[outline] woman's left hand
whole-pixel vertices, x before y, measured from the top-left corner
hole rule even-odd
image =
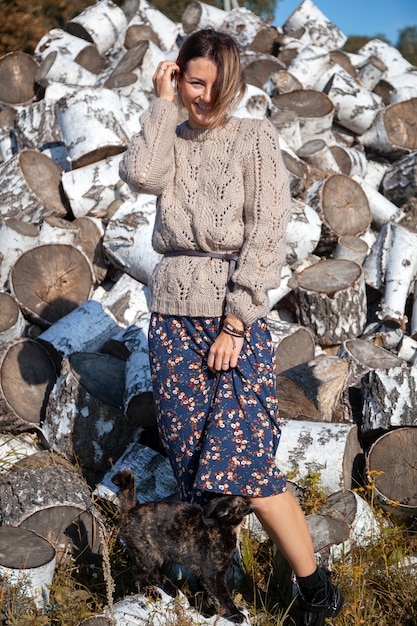
[[[211,346],[209,351],[207,363],[211,372],[216,373],[223,370],[224,371],[236,367],[239,355],[243,346],[245,338],[235,337],[221,331]]]

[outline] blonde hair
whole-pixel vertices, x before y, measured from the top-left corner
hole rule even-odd
[[[246,85],[241,66],[238,46],[230,35],[210,28],[205,28],[188,36],[181,46],[176,62],[180,69],[180,76],[182,77],[187,68],[188,61],[201,57],[207,58],[215,63],[217,70],[217,75],[214,86],[212,107],[214,116],[210,126],[215,126],[224,118],[231,115],[243,97],[246,89]]]

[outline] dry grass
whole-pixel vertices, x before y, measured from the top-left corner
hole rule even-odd
[[[417,554],[417,535],[413,529],[400,527],[392,522],[387,514],[378,509],[373,499],[372,481],[370,487],[362,489],[364,497],[368,497],[380,521],[381,534],[365,547],[355,548],[344,554],[333,567],[333,576],[345,596],[345,604],[341,615],[332,623],[336,626],[417,626],[417,564],[407,566],[407,559]],[[19,587],[11,587],[4,578],[0,583],[0,624],[15,626],[77,626],[84,619],[111,607],[113,603],[136,591],[132,578],[130,563],[124,548],[118,540],[117,526],[118,514],[111,505],[102,502],[101,509],[106,528],[101,566],[75,563],[70,555],[63,559],[56,571],[50,593],[50,600],[41,616]],[[246,531],[242,531],[241,551],[246,571],[235,599],[248,609],[253,626],[290,626],[294,624],[295,604],[284,598],[276,581],[274,550],[270,543],[257,540]],[[308,514],[321,507],[323,497],[317,476],[310,476],[303,484],[303,506]],[[190,626],[182,607],[178,604],[178,610],[167,620],[167,626]]]

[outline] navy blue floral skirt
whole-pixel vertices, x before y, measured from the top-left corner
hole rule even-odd
[[[161,315],[153,313],[149,329],[149,352],[158,425],[162,442],[170,461],[184,500],[202,503],[215,494],[237,494],[252,497],[263,497],[281,493],[286,490],[286,477],[275,465],[275,457],[280,437],[280,428],[276,395],[275,364],[271,339],[265,320],[258,320],[248,329],[237,367],[215,375],[207,367],[208,350],[219,333],[220,318],[195,318]]]

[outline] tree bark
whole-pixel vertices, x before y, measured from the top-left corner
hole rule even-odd
[[[334,259],[336,260],[323,260],[294,275],[297,286],[294,293],[296,302],[298,322],[312,330],[321,345],[332,345],[339,344],[346,340],[357,337],[362,334],[367,318],[367,306],[364,277],[360,267],[351,261]]]

